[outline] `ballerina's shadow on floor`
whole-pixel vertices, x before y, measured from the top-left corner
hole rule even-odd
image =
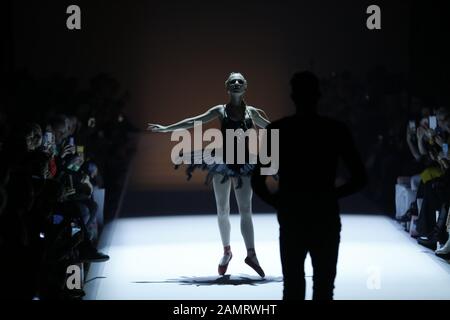
[[[84,283],[85,285],[96,280],[106,279],[108,277],[102,276],[96,276],[98,277],[94,277],[90,279],[85,281]]]
[[[224,276],[196,277],[182,277],[175,279],[170,279],[163,281],[136,281],[131,283],[142,284],[167,283],[172,283],[184,285],[206,286],[219,285],[231,285],[235,286],[242,285],[249,285],[253,286],[271,283],[280,282],[284,281],[282,277],[268,277],[262,278],[253,276],[245,275],[234,276],[230,275],[226,275]]]

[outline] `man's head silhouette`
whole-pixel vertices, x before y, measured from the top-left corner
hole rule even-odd
[[[298,113],[308,114],[315,113],[318,101],[321,96],[319,86],[319,81],[317,77],[311,72],[307,71],[302,71],[294,74],[291,80],[291,97],[295,104],[297,108]]]

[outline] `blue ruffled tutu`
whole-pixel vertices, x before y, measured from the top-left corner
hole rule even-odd
[[[179,159],[183,159],[186,161],[188,158],[191,163],[187,164],[174,165],[176,170],[181,166],[187,166],[186,170],[187,180],[191,180],[193,172],[197,169],[208,172],[205,182],[206,185],[210,185],[214,176],[215,175],[219,174],[223,177],[220,183],[224,183],[231,178],[237,178],[237,184],[236,188],[240,188],[242,185],[242,177],[248,176],[248,177],[252,175],[257,165],[248,163],[242,164],[227,164],[222,161],[218,163],[213,162],[212,157],[214,156],[214,152],[209,156],[204,156],[204,150],[199,150],[186,155],[180,154]]]

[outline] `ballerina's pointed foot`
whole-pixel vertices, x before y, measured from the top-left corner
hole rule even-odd
[[[220,262],[218,267],[218,271],[219,275],[223,276],[226,272],[230,261],[231,261],[232,257],[232,253],[230,252],[226,253],[225,253]]]
[[[256,255],[251,255],[253,256],[247,256],[245,260],[245,263],[255,270],[258,274],[260,277],[264,278],[265,276],[265,274],[263,270],[259,264],[258,259],[257,261]]]

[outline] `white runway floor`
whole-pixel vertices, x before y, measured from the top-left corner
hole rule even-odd
[[[87,293],[86,299],[119,300],[241,300],[276,300],[281,298],[282,288],[282,278],[278,245],[278,225],[275,215],[254,215],[256,248],[260,263],[268,276],[263,280],[243,262],[246,253],[239,227],[239,216],[232,215],[232,242],[233,258],[225,278],[217,276],[217,265],[221,257],[222,251],[216,216],[205,216],[190,216],[147,218],[119,219],[106,227],[101,240],[101,249],[112,257],[109,262],[98,264],[93,264],[88,274],[85,289]],[[420,246],[402,230],[400,226],[387,217],[356,215],[342,215],[343,226],[335,293],[335,299],[391,299],[398,300],[421,299],[450,299],[450,264],[434,256],[433,252]],[[307,286],[307,300],[311,297],[311,269],[309,257],[306,262]]]

